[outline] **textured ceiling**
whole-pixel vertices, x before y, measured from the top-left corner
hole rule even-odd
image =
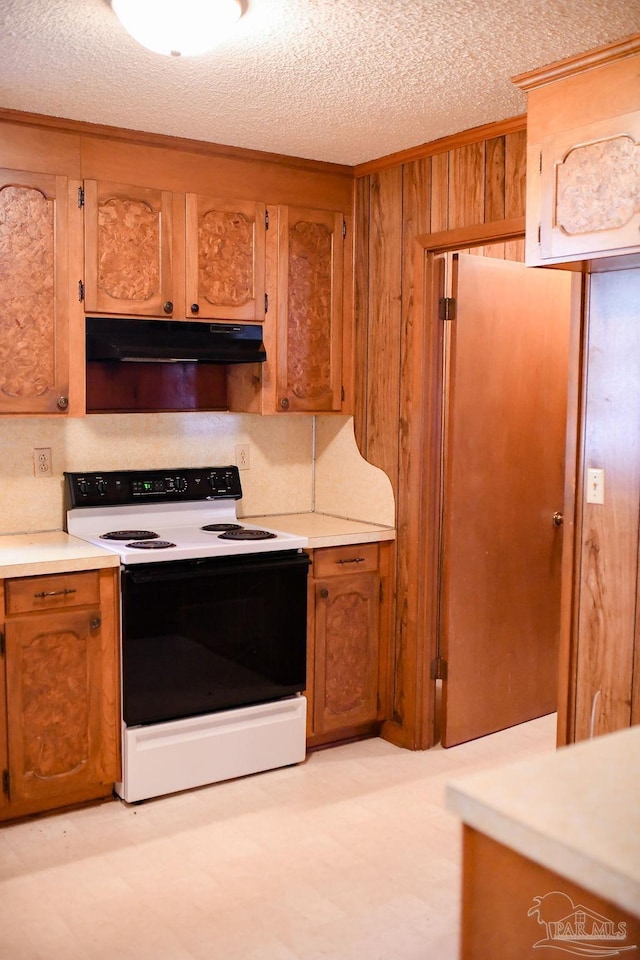
[[[204,57],[171,59],[147,52],[125,34],[106,0],[0,0],[0,105],[4,107],[351,165],[370,160],[476,126],[526,112],[525,98],[509,81],[514,75],[640,31],[640,0],[347,0],[248,0],[248,10],[229,39]]]

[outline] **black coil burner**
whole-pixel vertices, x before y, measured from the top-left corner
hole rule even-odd
[[[219,539],[234,540],[263,540],[276,538],[276,534],[268,531],[252,529],[246,529],[241,527],[238,529],[233,529],[219,535]]]
[[[158,549],[165,549],[175,547],[175,543],[169,541],[157,539],[151,539],[149,540],[141,540],[128,543],[126,547],[151,550]]]
[[[101,539],[117,541],[126,540],[130,540],[143,541],[156,539],[159,535],[155,531],[141,530],[122,530],[118,531],[111,531],[100,536]]]
[[[202,530],[208,532],[230,531],[242,529],[240,524],[219,522],[208,524],[200,528]]]

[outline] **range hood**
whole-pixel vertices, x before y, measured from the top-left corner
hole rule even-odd
[[[189,362],[221,364],[264,362],[266,357],[261,326],[249,324],[153,320],[86,317],[86,357],[88,361],[173,362]]]

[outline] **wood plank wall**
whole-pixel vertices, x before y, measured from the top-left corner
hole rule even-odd
[[[524,117],[478,129],[478,139],[473,139],[473,130],[393,159],[363,166],[356,181],[355,364],[356,368],[355,429],[362,456],[386,472],[394,487],[398,517],[396,595],[395,665],[393,719],[399,730],[396,739],[406,747],[426,746],[417,717],[420,707],[409,691],[416,685],[404,665],[412,663],[420,637],[408,637],[404,612],[421,571],[405,571],[402,562],[403,545],[418,514],[418,505],[408,501],[403,450],[413,426],[403,416],[403,386],[410,382],[410,371],[417,358],[406,355],[405,345],[411,324],[422,321],[413,311],[413,288],[417,237],[525,215],[526,121]],[[468,252],[524,261],[524,240],[475,248]]]

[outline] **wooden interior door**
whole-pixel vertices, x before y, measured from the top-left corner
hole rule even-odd
[[[460,254],[453,259],[453,288],[457,314],[449,326],[448,396],[445,400],[441,590],[440,601],[440,648],[448,667],[443,689],[442,743],[448,747],[554,711],[557,703],[562,529],[554,524],[554,514],[563,510],[571,275],[564,272],[527,268],[518,263]]]

